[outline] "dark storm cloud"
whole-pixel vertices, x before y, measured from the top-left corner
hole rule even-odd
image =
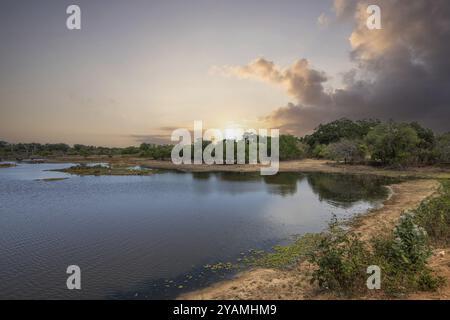
[[[285,70],[281,70],[272,63],[266,64],[262,70],[254,68],[255,62],[235,70],[279,84],[285,84],[287,92],[295,99],[295,103],[278,109],[263,119],[287,131],[296,134],[304,134],[320,123],[342,117],[393,119],[403,121],[418,121],[439,131],[448,131],[450,115],[450,0],[369,1],[335,0],[336,20],[352,19],[354,28],[349,40],[352,48],[350,56],[355,65],[354,69],[347,72],[343,78],[344,88],[325,93],[323,86],[327,79],[326,74],[310,68],[307,61],[303,59],[301,72],[296,72],[298,62]],[[369,4],[376,4],[381,7],[382,19],[382,30],[369,30],[366,26],[367,14],[366,9]]]

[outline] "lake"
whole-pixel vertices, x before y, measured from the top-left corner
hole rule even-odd
[[[289,243],[295,235],[324,231],[333,214],[344,220],[378,205],[389,194],[385,185],[392,181],[385,178],[352,175],[284,173],[263,177],[258,174],[226,173],[187,173],[165,172],[147,176],[124,176],[80,177],[46,170],[68,167],[72,164],[20,164],[16,167],[0,169],[0,299],[142,299],[173,298],[181,293],[204,286],[230,274],[217,274],[204,268],[206,264],[234,261],[252,249],[269,250],[273,245]],[[82,275],[82,290],[67,290],[66,285],[68,265],[79,265]],[[69,178],[61,181],[42,181],[49,178]]]

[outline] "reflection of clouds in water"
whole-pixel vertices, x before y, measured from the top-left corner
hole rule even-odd
[[[6,168],[2,168],[0,179],[22,180],[26,180],[30,181],[35,180],[49,179],[62,178],[68,178],[72,176],[66,173],[51,171],[52,170],[68,168],[74,165],[70,163],[58,164],[49,164],[45,163],[41,164],[37,164],[17,163],[16,167]]]

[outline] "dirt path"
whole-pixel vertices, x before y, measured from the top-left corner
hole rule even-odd
[[[195,300],[204,299],[310,299],[331,299],[335,297],[324,295],[317,295],[314,288],[309,282],[309,273],[311,266],[303,262],[296,270],[284,271],[269,269],[256,269],[243,272],[231,280],[218,283],[210,287],[180,296],[179,299],[191,299]],[[375,210],[359,219],[359,223],[353,228],[363,238],[368,238],[384,230],[391,230],[403,211],[415,208],[425,199],[437,191],[439,184],[436,180],[413,180],[390,186],[393,192],[391,197],[385,201],[383,207]],[[429,260],[432,268],[442,272],[450,280],[450,251],[443,257],[438,254],[440,250]],[[411,298],[425,299],[444,298],[450,297],[450,286],[442,289],[443,292],[412,295]]]

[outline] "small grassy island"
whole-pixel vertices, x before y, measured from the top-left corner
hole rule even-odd
[[[17,165],[13,163],[0,163],[0,168],[7,168],[14,167]]]
[[[66,180],[70,178],[46,178],[44,179],[36,179],[35,181],[49,182],[53,182]]]
[[[95,166],[77,165],[69,168],[54,170],[55,171],[67,173],[76,175],[85,176],[147,176],[153,173],[151,169],[140,169],[125,167],[116,167],[110,166],[110,167],[98,165]]]

